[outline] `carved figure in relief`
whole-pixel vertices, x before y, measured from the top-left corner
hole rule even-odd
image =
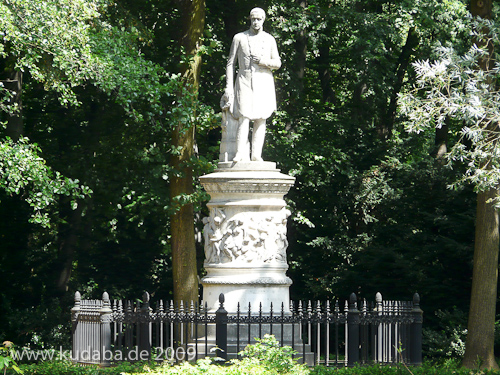
[[[291,214],[290,210],[285,209],[281,209],[280,214],[276,218],[277,221],[275,226],[278,230],[277,231],[277,237],[276,241],[279,250],[278,253],[279,260],[286,262],[286,250],[288,246],[287,235],[287,229],[286,225],[287,223],[287,219]]]
[[[286,262],[286,251],[288,244],[286,236],[286,221],[291,212],[283,208],[280,212],[270,213],[266,216],[250,217],[240,216],[228,221],[222,209],[213,209],[210,217],[204,219],[205,226],[204,230],[206,263],[220,263],[241,262],[245,263],[260,262],[268,263],[281,262]]]
[[[249,251],[250,249],[245,226],[243,221],[239,220],[231,220],[228,225],[227,230],[227,235],[224,240],[224,245],[223,245],[225,254],[227,254],[227,259],[222,262],[229,262],[237,260],[240,261],[251,261]]]
[[[221,251],[220,248],[223,237],[221,226],[226,217],[223,210],[218,208],[216,209],[210,211],[212,211],[210,216],[203,219],[204,227],[203,234],[204,232],[204,245],[206,261],[209,263],[216,263],[220,262],[220,255]]]
[[[275,39],[263,30],[263,25],[265,18],[265,12],[260,8],[254,8],[250,13],[251,26],[249,30],[235,35],[233,39],[228,59],[226,71],[226,86],[224,94],[221,100],[221,107],[223,111],[223,138],[221,144],[221,159],[230,159],[234,161],[250,161],[248,135],[251,120],[253,123],[253,128],[251,148],[251,161],[262,161],[262,150],[264,142],[266,127],[266,120],[276,109],[276,95],[272,70],[280,68],[281,64]],[[238,62],[238,72],[234,80],[235,63]],[[232,146],[231,142],[235,142],[236,148]]]

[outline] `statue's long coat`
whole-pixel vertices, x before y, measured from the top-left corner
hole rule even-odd
[[[277,69],[282,65],[279,56],[275,39],[269,34],[263,31],[256,35],[248,30],[234,35],[229,55],[226,72],[228,85],[232,85],[235,65],[238,61],[238,72],[234,84],[234,104],[231,111],[235,118],[246,117],[251,120],[262,119],[267,119],[276,109],[276,98],[274,81],[271,69]],[[259,64],[252,63],[250,57],[251,54],[258,56],[260,60]]]

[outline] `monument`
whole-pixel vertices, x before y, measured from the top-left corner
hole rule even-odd
[[[218,168],[213,173],[200,177],[201,183],[211,198],[207,205],[211,214],[204,219],[205,276],[201,281],[203,288],[203,302],[208,305],[209,311],[215,312],[219,306],[219,294],[225,293],[225,308],[229,314],[236,314],[239,302],[241,314],[247,312],[250,303],[253,312],[258,313],[261,304],[263,314],[269,314],[272,302],[274,312],[279,314],[283,305],[285,315],[289,313],[289,288],[293,281],[285,274],[288,268],[286,250],[288,245],[286,223],[290,213],[283,198],[294,183],[295,178],[279,172],[275,162],[263,161],[262,155],[267,119],[276,108],[276,98],[272,70],[279,68],[281,64],[274,38],[263,30],[265,14],[261,8],[254,8],[250,13],[251,29],[234,35],[227,63],[225,92],[221,100],[222,116],[222,136]],[[297,344],[302,341],[290,333],[285,332],[285,344],[290,345],[293,339]],[[250,143],[249,134],[251,122],[253,126]],[[235,78],[234,71],[237,62],[239,67]],[[228,337],[228,343],[234,341],[236,337]]]

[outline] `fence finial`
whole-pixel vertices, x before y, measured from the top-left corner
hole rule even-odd
[[[225,301],[225,297],[223,293],[222,292],[219,296],[219,302],[221,307],[222,307]]]
[[[375,299],[377,303],[381,303],[383,299],[381,293],[379,292],[377,292],[375,298]]]
[[[76,291],[75,294],[74,298],[75,304],[73,308],[72,306],[71,313],[71,318],[74,323],[76,323],[81,307],[81,296],[80,292]]]
[[[110,305],[110,298],[108,293],[106,292],[105,291],[102,295],[102,299],[105,305]]]
[[[147,314],[151,311],[150,304],[150,296],[148,292],[146,290],[143,294],[142,299],[143,297],[143,304],[141,309],[143,312],[143,313]]]
[[[356,303],[357,301],[357,297],[355,293],[351,293],[350,298],[350,303],[351,305]]]
[[[413,297],[413,302],[414,306],[419,306],[420,302],[420,297],[418,293],[415,293]]]

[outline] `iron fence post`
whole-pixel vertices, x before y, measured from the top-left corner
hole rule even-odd
[[[418,293],[415,293],[413,297],[413,307],[412,311],[413,321],[411,325],[411,338],[410,359],[410,363],[414,365],[422,365],[422,334],[423,312],[420,308],[420,297]]]
[[[380,318],[384,315],[383,304],[383,299],[381,293],[377,291],[375,298],[375,309],[374,314],[377,318],[377,322],[373,324],[374,334],[373,344],[374,348],[374,361],[378,363],[384,362],[384,324],[380,322]]]
[[[139,355],[141,360],[149,360],[151,356],[152,336],[152,325],[150,319],[151,308],[150,307],[150,296],[148,292],[143,292],[143,303],[140,310],[139,323],[138,321],[139,326],[140,324],[138,341],[139,351]],[[146,352],[146,356],[142,356]]]
[[[101,352],[100,361],[102,366],[110,366],[112,358],[111,345],[111,333],[112,311],[109,296],[107,292],[103,292],[102,299],[103,303],[101,309],[99,310],[101,330],[100,335],[100,345],[99,349]]]
[[[225,361],[227,361],[227,326],[228,314],[224,307],[224,295],[222,292],[219,296],[219,301],[220,305],[216,313],[215,319],[216,325],[216,345],[217,349],[216,352],[216,356],[223,359]]]
[[[348,352],[347,365],[350,367],[354,366],[355,363],[359,362],[359,343],[360,321],[360,312],[357,308],[357,300],[356,296],[353,292],[350,296],[350,302],[347,316],[348,334]]]
[[[78,320],[81,307],[81,294],[76,290],[74,298],[75,305],[71,310],[72,332],[72,349],[71,358],[73,362],[78,362],[80,358],[79,354],[81,349],[80,347],[81,339],[81,334],[79,331]]]

